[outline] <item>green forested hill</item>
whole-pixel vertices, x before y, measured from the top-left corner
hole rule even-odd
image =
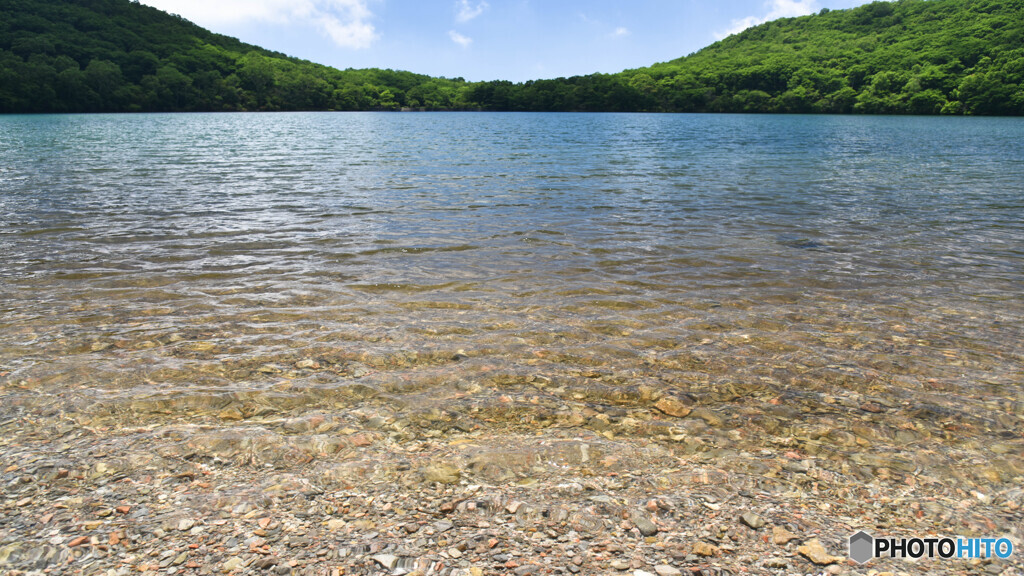
[[[389,70],[338,70],[258,48],[205,30],[182,19],[128,0],[0,0],[0,112],[248,110],[364,110],[404,108],[565,111],[804,112],[935,114],[1024,114],[1024,0],[899,0],[769,22],[723,40],[687,57],[637,70],[513,84],[502,81],[474,83]]]
[[[339,70],[288,57],[209,32],[181,18],[129,0],[0,0],[0,112],[294,110],[394,108],[409,102],[418,106],[449,107],[452,95],[463,82],[387,70]]]
[[[1021,114],[1024,108],[1024,0],[902,0],[894,3],[876,2],[853,10],[823,11],[817,15],[770,22],[725,39],[689,57],[626,74],[632,84],[642,86],[649,96],[644,105],[705,110],[811,112]]]

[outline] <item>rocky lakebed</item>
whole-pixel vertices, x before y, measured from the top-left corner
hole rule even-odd
[[[872,336],[837,323],[823,338],[835,359],[780,340],[781,325],[746,316],[734,305],[730,323],[707,323],[697,313],[624,326],[602,325],[512,335],[503,330],[474,340],[454,323],[425,330],[422,322],[320,338],[311,324],[303,348],[289,351],[275,332],[257,324],[237,325],[229,332],[161,332],[160,321],[136,324],[133,337],[44,337],[37,332],[7,333],[10,350],[40,347],[54,359],[0,366],[0,446],[3,495],[0,525],[0,569],[7,574],[368,574],[466,576],[490,574],[540,575],[911,574],[1019,574],[1024,509],[1024,401],[1006,394],[985,353],[933,346],[929,336],[897,323]],[[1006,537],[1016,548],[1010,559],[877,559],[862,567],[847,558],[847,537],[862,529],[876,535]],[[696,336],[680,343],[661,332],[688,321]],[[968,378],[944,378],[936,366],[954,366]],[[970,379],[987,371],[990,385]]]

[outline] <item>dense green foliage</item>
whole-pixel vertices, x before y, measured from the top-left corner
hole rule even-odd
[[[205,30],[185,20],[128,0],[0,0],[0,112],[248,110],[383,110],[404,108],[568,111],[821,112],[842,113],[961,114],[1024,114],[1024,0],[899,0],[769,22],[723,40],[685,58],[637,70],[513,84],[503,81],[473,83],[391,70],[338,70],[261,49]]]
[[[447,108],[464,82],[388,70],[338,70],[265,50],[205,30],[181,18],[128,0],[0,0],[0,112],[295,110],[345,110],[390,109],[405,105]]]
[[[644,86],[643,106],[658,109],[800,112],[933,114],[937,113],[1024,114],[1024,0],[902,0],[895,2],[875,2],[853,10],[828,11],[812,16],[770,22],[723,40],[690,57],[628,73],[630,85]]]
[[[1024,0],[900,0],[896,2],[875,2],[852,10],[823,11],[816,15],[772,21],[722,40],[688,57],[610,76],[600,75],[531,82],[515,86],[500,81],[474,86],[467,99],[494,109],[521,110],[635,110],[639,111],[945,114],[1024,114]]]

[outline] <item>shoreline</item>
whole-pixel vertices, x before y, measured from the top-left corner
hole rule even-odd
[[[1018,551],[1008,560],[875,560],[861,567],[846,558],[846,539],[859,529],[892,537],[938,536],[1008,537],[1020,551],[1023,490],[1012,482],[982,485],[931,476],[910,459],[866,452],[839,454],[840,444],[825,437],[763,442],[749,435],[749,409],[741,399],[692,405],[645,390],[627,410],[603,409],[581,422],[587,410],[544,412],[543,389],[507,389],[480,406],[495,421],[487,427],[459,422],[465,414],[441,411],[412,422],[400,410],[371,399],[338,410],[301,409],[291,418],[224,409],[182,422],[173,402],[165,406],[159,424],[119,427],[102,417],[20,417],[2,424],[2,449],[4,468],[4,518],[0,526],[0,565],[12,575],[43,569],[72,574],[411,574],[459,576],[482,574],[830,574],[1017,574],[1022,567]],[[866,422],[891,409],[864,402],[858,409]],[[929,453],[927,441],[917,453]]]

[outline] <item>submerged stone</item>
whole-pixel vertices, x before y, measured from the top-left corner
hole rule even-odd
[[[797,547],[797,552],[816,564],[821,565],[825,565],[843,562],[847,559],[843,557],[830,555],[825,548],[816,537],[802,545]]]
[[[443,484],[454,484],[458,483],[461,477],[461,472],[458,467],[450,464],[442,463],[430,465],[424,468],[422,472],[425,480],[429,482],[435,482]]]
[[[675,397],[667,396],[655,403],[655,408],[668,415],[680,418],[688,416],[691,412],[691,408],[682,401]]]

